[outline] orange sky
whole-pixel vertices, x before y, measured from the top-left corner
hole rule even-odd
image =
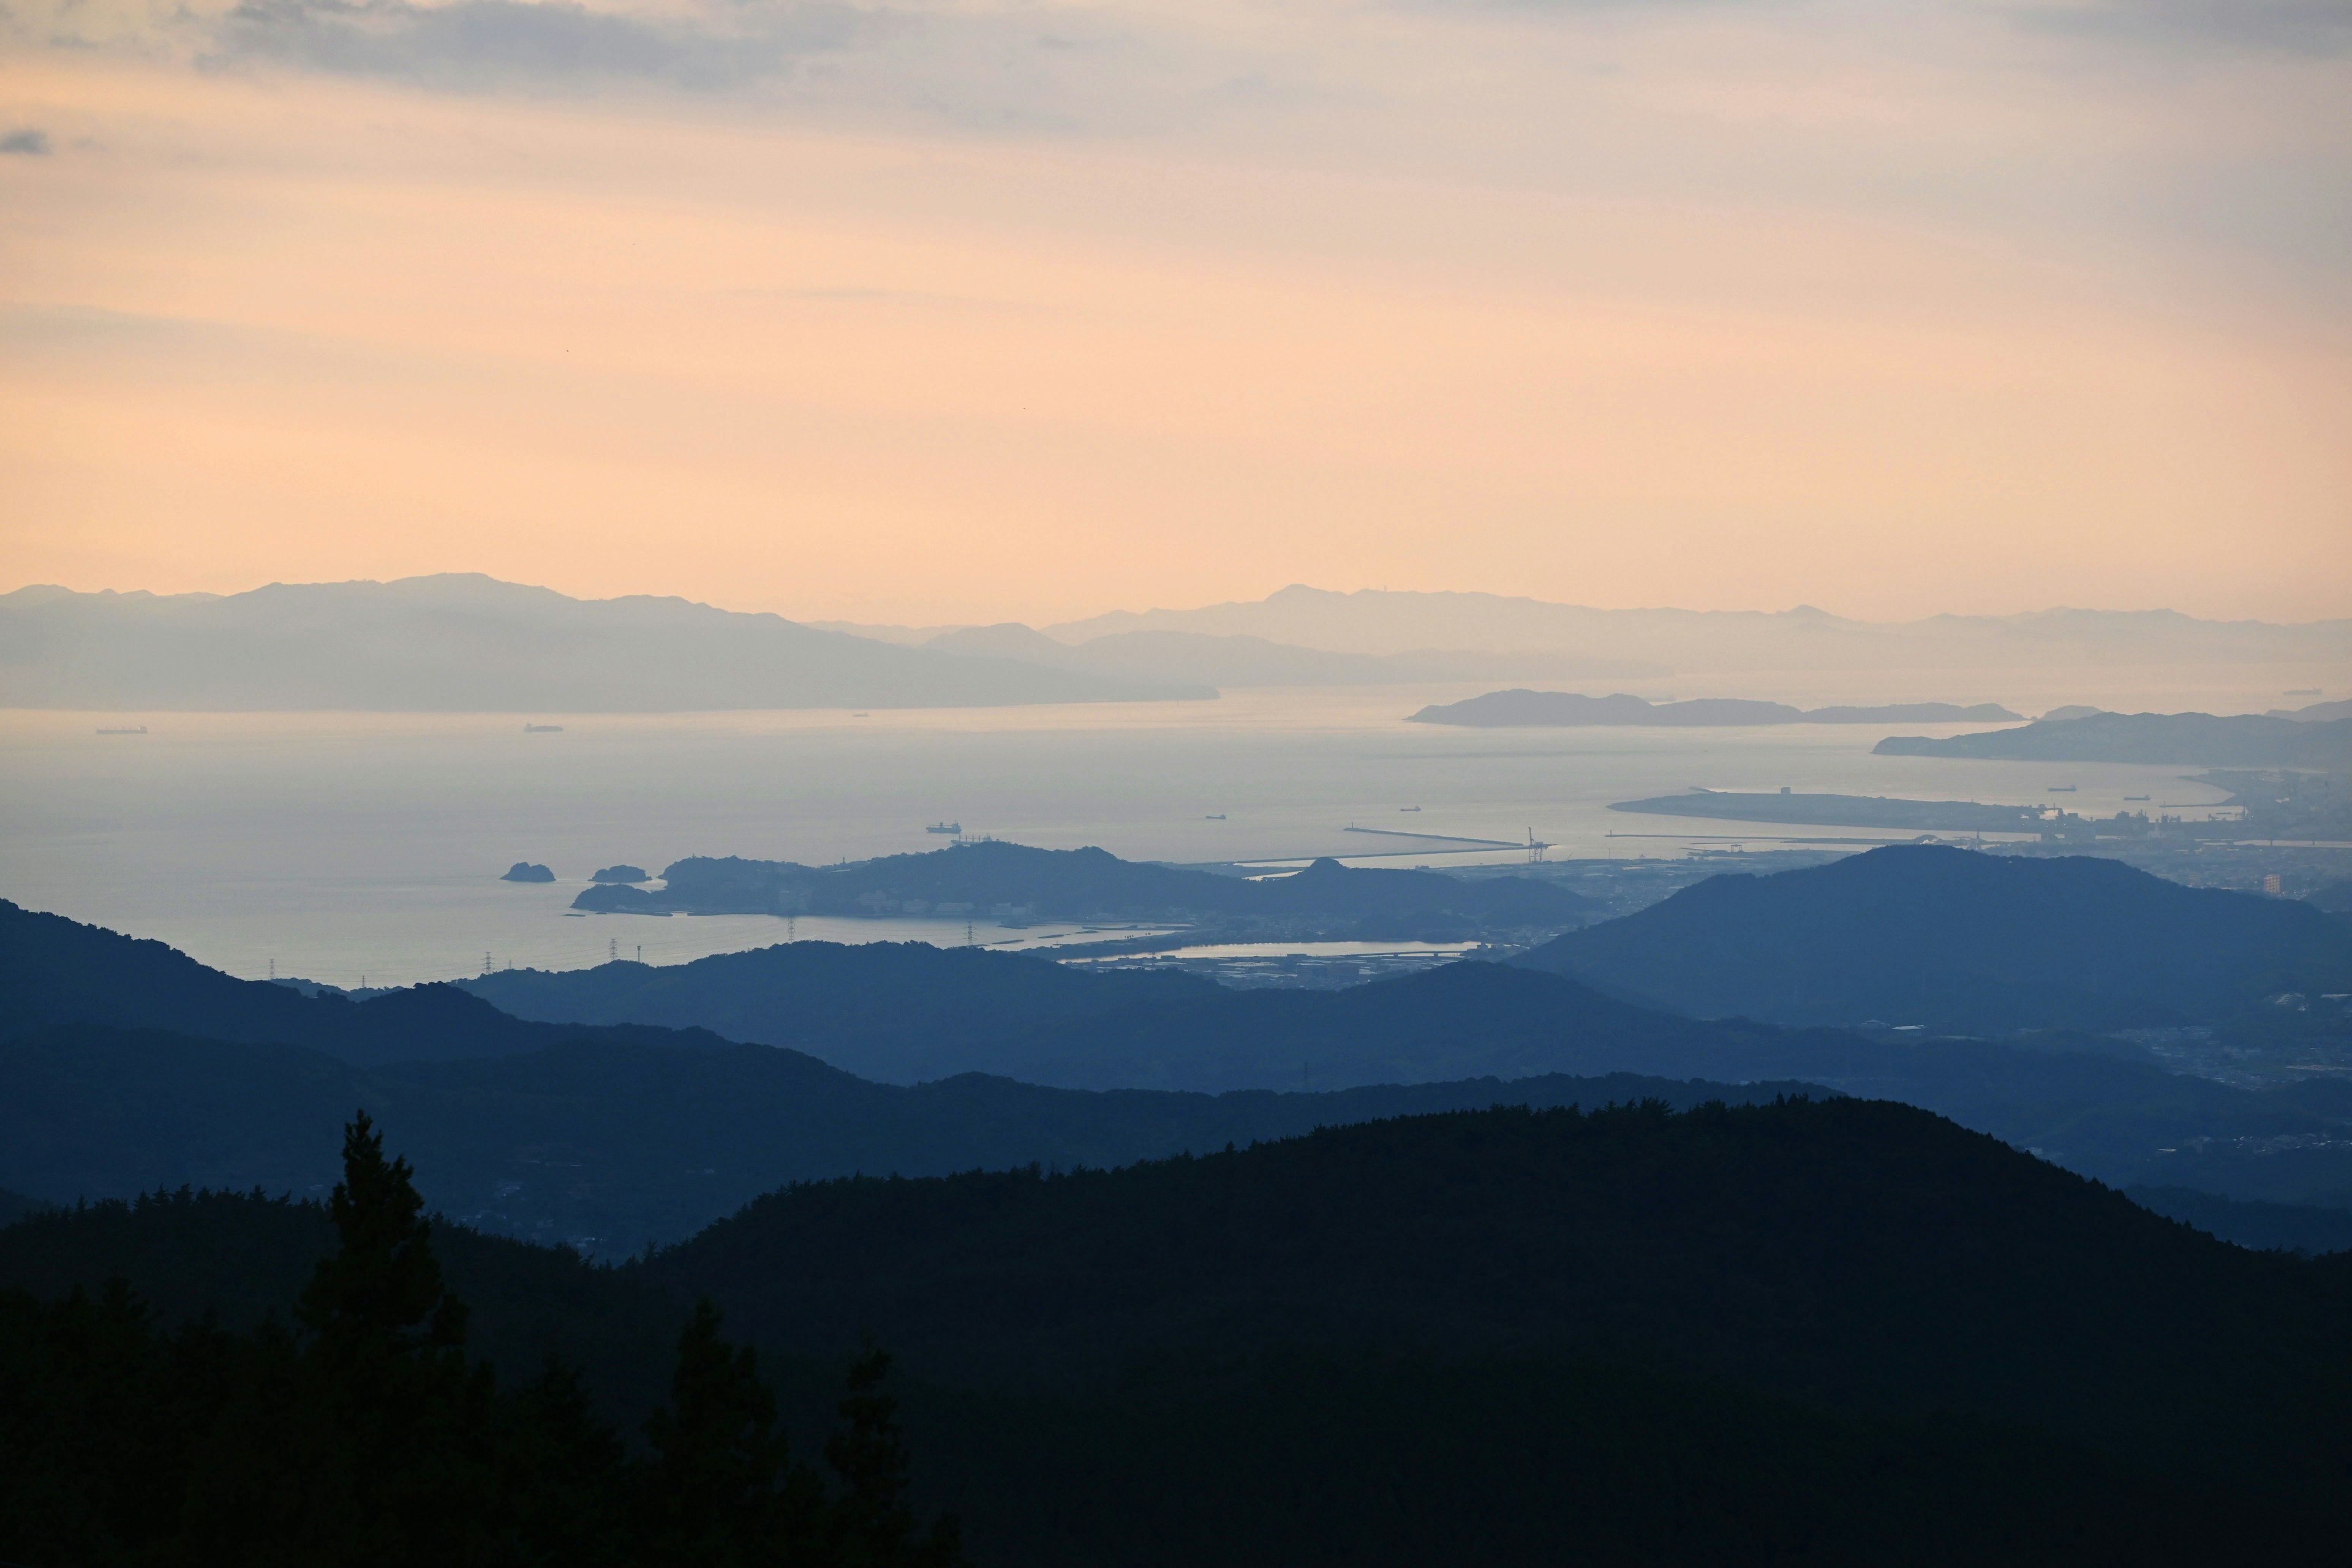
[[[0,583],[232,591],[261,583],[476,570],[587,595],[655,591],[810,618],[1031,621],[1257,595],[1281,585],[1482,588],[1590,604],[1826,608],[1872,618],[2077,604],[2291,619],[2352,614],[2351,35],[2170,37],[2133,6],[1625,5],[1598,11],[1297,5],[542,7],[379,3],[362,11],[28,13],[1,58],[0,379]],[[69,21],[96,47],[43,47]]]

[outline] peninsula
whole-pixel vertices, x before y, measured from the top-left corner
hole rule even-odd
[[[2100,712],[2064,720],[2045,720],[2016,728],[1944,738],[1912,736],[1889,737],[1874,747],[1874,754],[2032,761],[2172,763],[2214,767],[2340,769],[2352,765],[2352,719],[2313,721],[2266,715],[2218,716],[2194,712],[2170,714]]]

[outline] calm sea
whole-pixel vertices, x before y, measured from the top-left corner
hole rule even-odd
[[[1680,854],[1698,836],[1736,827],[1607,812],[1608,803],[1695,786],[2038,802],[2063,784],[2071,808],[2111,814],[2131,795],[2190,805],[2221,798],[2172,768],[1945,762],[1870,756],[1887,726],[1800,726],[1732,730],[1465,731],[1404,723],[1404,713],[1478,688],[1241,691],[1213,702],[1016,710],[656,715],[113,714],[0,711],[0,897],[170,943],[229,973],[382,985],[476,973],[487,963],[570,968],[619,955],[667,963],[784,940],[784,921],[763,918],[568,918],[564,910],[594,868],[625,861],[655,870],[686,855],[731,855],[816,863],[940,847],[931,822],[1050,848],[1096,845],[1124,857],[1192,862],[1408,851],[1368,865],[1462,864],[1435,847],[1342,831],[1355,826],[1519,842],[1532,831],[1559,858]],[[799,938],[966,941],[963,922],[801,919]],[[1645,695],[1770,695],[1802,703],[1859,700],[1852,688],[1795,692],[1782,688]],[[555,885],[507,885],[499,874],[525,858],[554,868]],[[1946,682],[1909,698],[1983,700]],[[98,728],[142,723],[146,735],[100,735]],[[525,721],[562,724],[560,733],[524,733]],[[973,941],[1020,937],[981,924]],[[1991,691],[2023,710],[2035,695]]]

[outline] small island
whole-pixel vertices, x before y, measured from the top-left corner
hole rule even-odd
[[[643,868],[629,864],[619,864],[594,871],[589,879],[593,884],[640,884],[651,879],[648,873]]]
[[[499,879],[520,883],[552,883],[556,879],[551,869],[545,865],[518,861]]]

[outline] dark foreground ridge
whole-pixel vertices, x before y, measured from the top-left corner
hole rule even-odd
[[[161,1325],[119,1274],[94,1299],[82,1280],[61,1300],[0,1290],[0,1552],[12,1560],[103,1565],[160,1563],[705,1563],[853,1568],[951,1568],[961,1557],[952,1520],[920,1527],[905,1496],[908,1460],[886,1383],[889,1358],[870,1347],[850,1366],[835,1435],[823,1446],[831,1481],[791,1453],[754,1352],[723,1340],[719,1312],[700,1301],[679,1333],[667,1399],[643,1420],[637,1452],[595,1416],[577,1370],[549,1359],[534,1381],[499,1388],[493,1365],[468,1355],[468,1305],[449,1291],[405,1162],[388,1159],[363,1113],[345,1131],[343,1173],[326,1210],[191,1200],[152,1205],[149,1217],[331,1220],[336,1243],[312,1264],[298,1296],[280,1295],[258,1324],[231,1328],[209,1314],[178,1327]],[[88,1226],[86,1212],[34,1227],[51,1241]]]
[[[2346,1525],[2347,1260],[2247,1254],[1936,1118],[1884,1103],[1791,1101],[1742,1108],[1478,1112],[1389,1121],[1122,1171],[835,1182],[778,1193],[687,1245],[619,1269],[588,1269],[562,1254],[436,1230],[476,1346],[497,1346],[505,1386],[552,1348],[585,1367],[521,1390],[509,1431],[588,1430],[615,1391],[704,1388],[737,1440],[760,1401],[690,1305],[705,1294],[760,1353],[792,1433],[887,1426],[838,1396],[840,1355],[869,1326],[914,1375],[865,1389],[897,1394],[908,1435],[901,1546],[920,1545],[914,1521],[952,1503],[982,1564],[1486,1564],[1497,1563],[2194,1563],[2321,1552]],[[185,1313],[201,1302],[187,1276],[278,1280],[284,1304],[331,1242],[314,1206],[195,1195],[40,1216],[0,1233],[0,1284],[57,1292],[110,1271]],[[109,1448],[57,1433],[144,1431],[203,1408],[93,1360],[0,1384],[12,1455],[40,1432],[39,1461],[0,1480],[44,1504],[171,1468],[88,1469]],[[606,1524],[677,1450],[658,1422],[635,1460],[576,1437],[510,1452],[504,1495],[530,1497],[539,1475],[595,1483],[542,1519]],[[53,1347],[95,1321],[0,1296],[0,1345]],[[0,1552],[22,1561],[130,1562],[124,1553],[25,1554],[24,1526],[43,1510],[0,1508]],[[640,1563],[832,1561],[724,1554],[639,1549]],[[267,1458],[279,1478],[341,1461],[331,1448]],[[409,1540],[459,1562],[563,1561]],[[405,1320],[442,1364],[428,1299]],[[856,1496],[859,1469],[835,1462],[831,1499]],[[402,1561],[357,1544],[348,1562]],[[448,1508],[411,1530],[468,1518]]]

